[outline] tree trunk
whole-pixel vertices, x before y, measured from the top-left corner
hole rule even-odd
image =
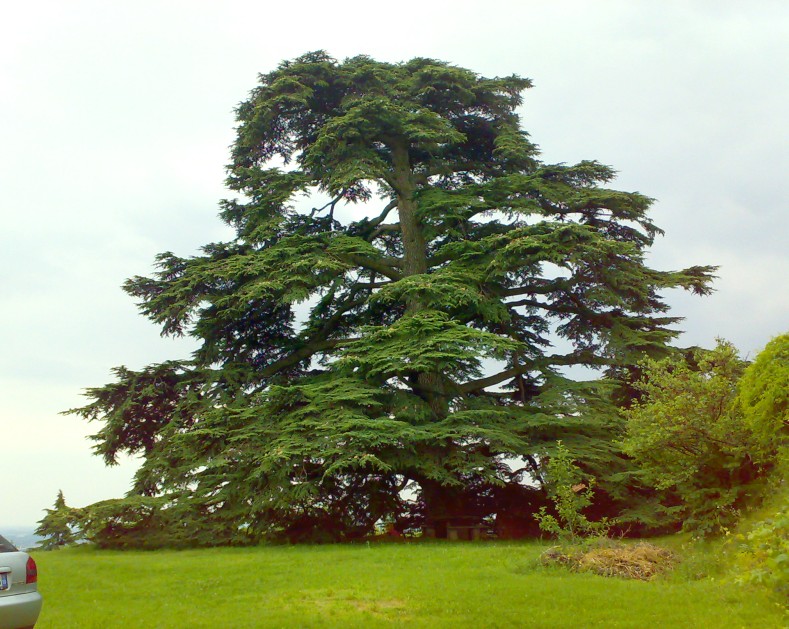
[[[417,216],[417,205],[414,199],[415,185],[406,143],[400,140],[391,146],[392,154],[394,187],[397,197],[399,218],[404,249],[403,266],[403,276],[410,276],[426,273],[428,269],[427,256],[427,244],[424,237],[422,225]],[[417,393],[427,400],[434,413],[440,418],[445,417],[448,409],[444,394],[443,379],[440,373],[419,373],[416,377],[416,385]],[[427,307],[421,299],[410,298],[406,304],[406,316],[419,312]]]
[[[417,205],[414,198],[416,187],[411,166],[406,141],[392,142],[393,185],[397,197],[398,211],[404,252],[402,272],[405,277],[428,272],[427,251],[427,243],[424,236],[423,227],[417,215]],[[425,507],[427,520],[432,523],[435,534],[440,537],[446,537],[446,517],[453,515],[451,506],[453,490],[431,479],[421,479],[422,497]],[[423,372],[416,375],[412,385],[416,393],[426,400],[437,419],[444,419],[448,413],[448,405],[444,392],[443,375],[436,372]],[[423,300],[412,297],[406,302],[406,317],[423,310],[427,307]]]

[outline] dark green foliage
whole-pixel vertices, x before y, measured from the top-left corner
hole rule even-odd
[[[90,405],[71,411],[105,424],[95,436],[97,452],[110,464],[122,452],[145,457],[132,491],[198,514],[207,527],[235,527],[256,540],[262,535],[302,539],[317,531],[338,540],[369,532],[380,517],[408,520],[417,504],[426,518],[445,508],[495,512],[497,489],[540,479],[538,459],[559,437],[588,468],[603,473],[620,457],[612,443],[610,393],[560,377],[561,368],[576,365],[622,370],[646,353],[659,353],[675,334],[659,291],[676,286],[706,294],[712,267],[662,273],[644,266],[644,252],[659,231],[647,217],[650,198],[605,187],[614,170],[590,160],[572,166],[542,164],[515,111],[530,81],[515,76],[491,79],[429,58],[391,65],[360,56],[340,63],[316,51],[260,76],[260,84],[240,106],[227,185],[240,196],[222,203],[221,218],[237,231],[232,242],[209,244],[193,259],[161,254],[154,277],[133,277],[124,287],[166,335],[190,334],[201,343],[190,360],[153,365],[138,372],[119,367],[115,384],[88,390]],[[554,333],[566,341],[567,351],[550,350]],[[404,501],[402,489],[414,490],[419,502]]]
[[[78,538],[76,510],[67,506],[64,498],[63,491],[59,489],[57,497],[52,509],[46,509],[46,516],[38,522],[39,526],[35,529],[35,534],[43,538],[39,545],[41,549],[50,550],[57,549],[75,543]]]
[[[130,495],[125,498],[105,500],[91,505],[78,511],[76,523],[79,529],[81,538],[103,549],[127,549],[131,548],[146,549],[206,547],[221,545],[246,545],[257,541],[244,526],[229,523],[220,516],[188,501],[175,501],[157,497]]]

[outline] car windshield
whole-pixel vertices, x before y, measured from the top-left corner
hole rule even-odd
[[[7,540],[4,537],[0,536],[0,552],[16,552],[17,548]]]

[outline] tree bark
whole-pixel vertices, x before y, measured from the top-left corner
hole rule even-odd
[[[407,144],[400,140],[391,143],[393,174],[392,182],[395,191],[404,251],[402,270],[404,277],[426,273],[428,269],[427,243],[424,236],[423,227],[417,215],[417,205],[414,198],[416,184],[410,161]],[[423,372],[416,375],[416,391],[426,400],[438,418],[446,417],[448,407],[444,393],[443,376],[439,373],[427,373]],[[416,298],[409,298],[406,304],[406,317],[427,308],[423,300]]]
[[[428,270],[427,257],[427,246],[420,222],[417,216],[417,208],[414,196],[416,186],[411,168],[407,145],[403,142],[394,142],[391,148],[392,152],[393,180],[395,190],[404,250],[403,269],[404,276],[410,276],[424,273]],[[406,306],[410,312],[417,311],[425,307],[414,300]]]

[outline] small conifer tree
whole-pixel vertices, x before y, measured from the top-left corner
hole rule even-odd
[[[35,534],[43,538],[40,544],[41,548],[48,550],[57,549],[74,543],[78,540],[75,531],[75,521],[76,511],[66,504],[62,490],[59,490],[53,508],[45,510],[47,515],[39,521]]]

